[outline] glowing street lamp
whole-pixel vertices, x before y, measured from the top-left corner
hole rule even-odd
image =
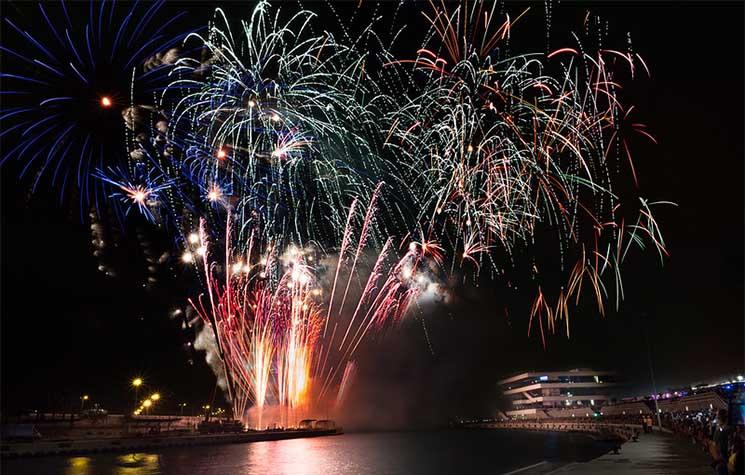
[[[160,394],[156,392],[151,395],[149,399],[151,399],[153,401],[158,401],[160,398]]]
[[[143,383],[143,379],[141,377],[137,377],[132,380],[131,385],[134,387],[135,391],[135,408],[137,404],[138,399],[139,400],[138,396],[140,385],[141,387]]]
[[[88,395],[84,395],[80,397],[81,401],[81,412],[83,411],[85,402],[89,399],[89,397]]]

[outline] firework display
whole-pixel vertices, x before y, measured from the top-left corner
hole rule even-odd
[[[303,415],[343,405],[357,374],[356,354],[370,337],[398,324],[425,300],[447,298],[446,281],[490,278],[508,287],[519,281],[536,295],[526,313],[529,335],[536,327],[542,342],[562,326],[570,336],[570,307],[579,304],[585,288],[601,316],[609,299],[618,307],[623,296],[622,266],[632,248],[654,247],[662,260],[668,252],[652,209],[662,204],[641,197],[631,150],[636,139],[656,141],[625,102],[622,83],[650,74],[638,53],[602,48],[588,38],[551,51],[512,54],[522,13],[513,19],[490,1],[450,7],[432,4],[422,13],[430,26],[422,44],[407,55],[394,55],[395,38],[386,47],[372,24],[355,38],[345,28],[340,36],[320,27],[313,12],[258,3],[246,20],[231,18],[218,8],[208,26],[188,35],[165,36],[175,17],[155,25],[160,2],[142,10],[135,4],[122,19],[113,3],[90,4],[89,24],[74,29],[61,2],[65,27],[57,27],[40,4],[51,42],[39,41],[7,19],[8,26],[31,42],[32,54],[1,48],[17,65],[47,71],[42,75],[3,73],[3,93],[15,99],[2,110],[4,140],[17,141],[1,158],[22,160],[24,171],[51,172],[62,194],[72,178],[83,197],[96,196],[93,184],[124,225],[140,216],[173,242],[173,265],[192,272],[198,289],[189,301],[214,339],[234,416],[253,427],[294,424]]]
[[[661,256],[667,253],[651,208],[664,202],[651,203],[640,197],[637,203],[620,202],[614,189],[613,171],[626,166],[636,185],[636,174],[629,146],[629,132],[655,142],[642,123],[627,124],[634,107],[623,105],[619,96],[621,79],[649,73],[642,57],[632,52],[586,48],[576,36],[577,45],[539,54],[510,55],[506,42],[519,19],[499,18],[496,4],[476,3],[451,10],[436,7],[426,16],[432,27],[432,35],[411,60],[390,58],[387,67],[410,68],[417,86],[415,95],[396,102],[403,105],[389,113],[386,146],[392,149],[400,166],[397,194],[405,200],[421,235],[435,239],[450,250],[451,270],[467,266],[477,273],[486,265],[498,279],[503,277],[511,265],[528,257],[526,265],[540,282],[539,267],[544,267],[530,250],[547,238],[556,243],[563,271],[565,261],[576,260],[567,283],[550,306],[539,284],[531,315],[531,326],[536,315],[545,345],[544,319],[553,332],[557,319],[564,319],[569,333],[568,302],[578,300],[584,280],[593,290],[601,315],[607,293],[601,279],[606,272],[614,274],[616,306],[623,292],[620,269],[630,245],[641,244],[640,235],[650,240]]]
[[[126,137],[121,120],[132,103],[152,102],[161,88],[167,85],[167,73],[176,58],[184,34],[172,34],[171,27],[183,14],[162,20],[162,0],[140,9],[136,4],[119,5],[115,2],[38,4],[38,18],[31,24],[20,23],[6,16],[3,20],[9,35],[16,35],[25,50],[3,46],[1,50],[3,58],[2,86],[3,108],[0,118],[4,149],[0,163],[13,159],[22,162],[21,176],[31,174],[33,190],[45,175],[59,190],[61,198],[72,189],[79,194],[81,206],[101,198],[102,183],[92,177],[97,169],[126,165],[123,153]]]
[[[323,277],[329,266],[313,246],[302,248],[291,246],[283,250],[271,245],[261,246],[261,232],[252,233],[245,253],[237,252],[229,239],[231,224],[227,222],[224,259],[210,253],[213,244],[202,226],[195,244],[200,251],[202,270],[206,283],[206,292],[192,303],[205,324],[213,328],[227,379],[227,389],[237,416],[257,427],[262,427],[263,408],[267,405],[286,411],[277,415],[283,424],[290,423],[296,411],[310,412],[342,404],[354,373],[356,351],[367,334],[398,322],[420,295],[439,293],[439,287],[419,268],[436,266],[429,253],[414,244],[398,259],[389,239],[378,254],[369,260],[364,248],[366,225],[357,231],[350,225],[344,232],[362,245],[352,252],[339,254],[330,294],[324,288]],[[365,276],[366,282],[353,299],[348,292],[353,280]],[[344,298],[334,299],[334,290],[344,287]],[[253,407],[253,418],[248,414]]]

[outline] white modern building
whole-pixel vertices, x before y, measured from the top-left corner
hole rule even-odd
[[[524,372],[502,380],[498,382],[504,394],[510,401],[512,406],[505,414],[509,417],[541,418],[550,417],[560,417],[568,412],[594,412],[609,402],[609,389],[617,383],[615,372],[608,371],[597,371],[590,369],[573,369],[565,371],[533,372]]]

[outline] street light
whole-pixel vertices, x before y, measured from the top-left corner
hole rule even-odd
[[[137,377],[132,380],[131,385],[134,387],[135,391],[135,407],[136,407],[138,399],[139,387],[143,384],[143,380],[141,377]]]
[[[153,393],[149,398],[149,399],[151,402],[151,404],[155,404],[155,402],[159,401],[161,397],[159,393],[155,392],[157,393]]]
[[[187,403],[183,402],[185,403],[179,403],[181,416],[183,416],[184,410],[187,404]]]
[[[89,397],[88,395],[84,395],[80,397],[81,401],[81,412],[83,411],[85,402],[86,401],[90,398]]]

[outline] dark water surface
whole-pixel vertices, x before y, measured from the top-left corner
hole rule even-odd
[[[188,475],[301,474],[466,474],[473,473],[500,474],[544,461],[556,464],[589,460],[605,452],[607,448],[584,436],[564,434],[546,434],[525,432],[452,430],[448,431],[355,433],[336,436],[228,445],[165,449],[153,452],[133,454],[99,454],[87,456],[34,458],[2,460],[2,475],[39,474],[90,475]]]

